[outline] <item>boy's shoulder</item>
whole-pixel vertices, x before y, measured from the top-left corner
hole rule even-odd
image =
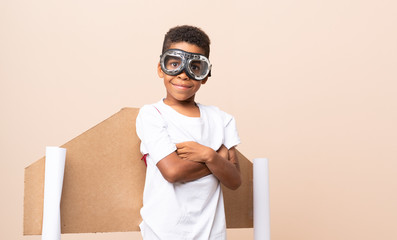
[[[229,119],[234,117],[230,114],[224,111],[220,108],[218,106],[212,105],[205,105],[197,103],[198,106],[200,107],[201,111],[204,111],[208,113],[220,116],[225,119]]]
[[[158,101],[157,103],[147,104],[143,105],[139,110],[139,114],[137,115],[158,115],[160,113],[159,108]]]
[[[218,114],[223,112],[220,108],[214,105],[206,105],[198,103],[197,102],[197,106],[199,106],[199,107],[203,112],[203,110],[209,112],[218,113]]]
[[[220,107],[213,105],[207,105],[199,103],[196,104],[202,109],[204,109],[212,111],[222,112],[227,113],[220,108]]]

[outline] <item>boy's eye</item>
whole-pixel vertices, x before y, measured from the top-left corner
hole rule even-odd
[[[194,65],[192,65],[192,70],[195,71],[199,71],[200,70],[200,66]]]
[[[167,69],[175,69],[179,67],[180,67],[181,63],[181,60],[177,58],[171,57],[168,59],[166,59],[166,63],[165,65]]]
[[[177,62],[173,62],[169,64],[174,67],[180,66],[179,65],[179,63]]]
[[[202,64],[200,62],[196,61],[195,61],[191,63],[190,66],[191,70],[196,74],[200,74],[202,68]]]
[[[177,69],[180,65],[180,63],[175,61],[171,62],[169,62],[166,67],[166,68],[171,70],[172,69]]]

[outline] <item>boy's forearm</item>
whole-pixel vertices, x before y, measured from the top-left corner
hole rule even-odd
[[[234,190],[238,188],[241,184],[241,178],[238,160],[235,148],[233,146],[228,152],[228,156],[226,159],[225,154],[223,154],[219,151],[214,153],[211,158],[206,161],[207,166],[214,176],[216,176],[222,184],[229,188]]]
[[[206,165],[206,164],[195,162],[182,160],[181,164],[180,164],[177,176],[177,182],[186,182],[195,180],[208,175],[212,173],[211,172],[207,166]]]
[[[165,179],[171,183],[182,182],[186,182],[195,180],[205,176],[211,174],[211,172],[205,164],[197,162],[189,161],[184,160],[179,157],[176,152],[174,152],[158,162],[157,166]]]

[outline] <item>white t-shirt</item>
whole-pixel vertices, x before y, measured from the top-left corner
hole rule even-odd
[[[216,151],[224,144],[228,149],[240,143],[234,118],[216,107],[197,104],[200,110],[200,117],[188,117],[177,112],[162,101],[151,105],[146,105],[141,108],[136,121],[137,134],[141,140],[141,154],[147,154],[147,169],[141,214],[143,221],[140,227],[144,239],[179,240],[188,240],[226,239],[226,230],[223,197],[219,180],[211,174],[193,181],[181,183],[171,183],[164,179],[156,164],[162,159],[176,150],[176,143],[191,141],[210,147]]]

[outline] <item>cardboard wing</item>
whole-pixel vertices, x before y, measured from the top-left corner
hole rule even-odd
[[[136,134],[135,127],[135,122],[139,109],[135,108],[123,108],[122,110],[85,132],[60,147],[67,149],[61,204],[61,233],[123,232],[128,231],[139,231],[139,226],[141,219],[139,211],[142,205],[142,199],[145,177],[146,166],[141,159],[140,146],[140,141]],[[227,228],[253,228],[253,205],[252,174],[252,163],[238,152],[243,180],[243,185],[237,190],[233,191],[223,187],[227,224]],[[25,168],[24,209],[24,235],[40,235],[42,229],[44,186],[45,156],[29,166]]]

